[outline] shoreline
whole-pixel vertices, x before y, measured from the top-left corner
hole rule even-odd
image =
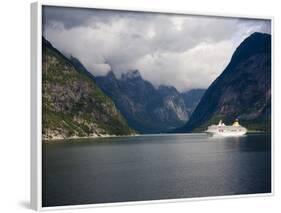
[[[178,135],[205,135],[205,133],[203,132],[201,133],[164,133],[146,134],[142,134],[124,135],[101,135],[85,136],[81,137],[77,136],[68,137],[66,138],[60,137],[48,139],[42,139],[42,141],[47,142],[60,141],[67,140],[84,139],[91,139],[106,138],[110,138],[127,137],[136,137],[157,136],[161,136]]]
[[[193,133],[165,133],[147,134],[142,134],[124,135],[107,135],[109,134],[101,135],[83,136],[82,137],[76,136],[69,137],[65,138],[61,137],[57,137],[49,139],[42,139],[42,141],[46,142],[61,141],[66,140],[85,139],[91,139],[108,138],[127,137],[134,137],[159,136],[180,135],[204,135],[207,133],[203,132],[195,132]],[[271,132],[261,131],[248,131],[246,135],[249,134],[271,134]]]
[[[106,134],[102,135],[98,135],[84,136],[74,136],[63,138],[65,137],[57,137],[46,139],[43,138],[42,141],[47,142],[60,141],[67,140],[84,139],[92,139],[103,138],[120,137],[128,137],[139,136],[138,134],[130,135],[113,135]]]

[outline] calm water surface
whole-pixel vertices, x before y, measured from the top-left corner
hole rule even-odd
[[[135,201],[162,199],[184,198],[243,194],[266,193],[271,192],[271,135],[257,134],[234,138],[212,138],[202,134],[191,134],[187,135],[165,135],[109,138],[66,140],[58,142],[43,143],[43,206],[73,205],[80,204],[90,204],[110,202]]]

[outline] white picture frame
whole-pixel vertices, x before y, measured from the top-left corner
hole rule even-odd
[[[181,202],[203,200],[238,198],[249,197],[270,196],[274,195],[274,133],[271,137],[272,142],[271,151],[272,155],[271,159],[272,167],[272,175],[271,173],[272,181],[272,193],[260,194],[238,195],[195,198],[172,199],[168,200],[139,201],[135,202],[110,203],[102,204],[88,204],[68,206],[48,207],[42,207],[42,127],[42,103],[41,105],[42,97],[42,63],[41,65],[42,57],[41,53],[42,43],[42,6],[53,6],[72,7],[104,9],[119,10],[145,12],[154,12],[178,14],[211,16],[248,18],[259,19],[267,19],[271,21],[272,37],[272,103],[274,103],[274,90],[273,92],[274,84],[274,17],[262,16],[256,17],[238,14],[227,14],[196,13],[189,11],[159,10],[156,8],[151,9],[143,8],[119,7],[110,7],[94,4],[88,4],[68,2],[63,2],[59,1],[55,3],[51,1],[40,1],[31,4],[31,205],[32,209],[40,211],[43,210],[55,210],[64,209],[87,208],[107,206],[130,205],[135,205],[151,203]],[[272,118],[274,117],[274,104],[272,104]],[[274,123],[272,119],[272,132],[274,132]]]

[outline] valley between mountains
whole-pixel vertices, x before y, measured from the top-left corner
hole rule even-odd
[[[43,37],[42,52],[43,56],[42,63],[42,97],[43,127],[42,131],[44,140],[84,137],[90,137],[144,134],[201,132],[209,125],[222,119],[227,123],[232,122],[236,117],[246,127],[252,130],[265,131],[270,131],[271,115],[271,35],[262,33],[254,33],[244,40],[234,52],[230,62],[226,68],[208,88],[198,88],[183,92],[178,91],[174,86],[161,85],[156,87],[150,82],[144,79],[138,70],[130,70],[117,77],[113,70],[102,76],[95,76],[82,65],[78,58],[65,56],[48,41]]]

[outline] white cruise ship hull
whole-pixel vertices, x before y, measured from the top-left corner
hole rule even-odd
[[[246,131],[234,132],[210,132],[206,131],[207,134],[211,136],[215,136],[228,137],[232,137],[241,136],[246,134]]]
[[[206,131],[206,133],[212,136],[230,136],[232,137],[245,135],[247,133],[247,129],[239,124],[237,119],[232,126],[226,126],[221,120],[218,125],[214,125],[208,126],[208,128]]]

